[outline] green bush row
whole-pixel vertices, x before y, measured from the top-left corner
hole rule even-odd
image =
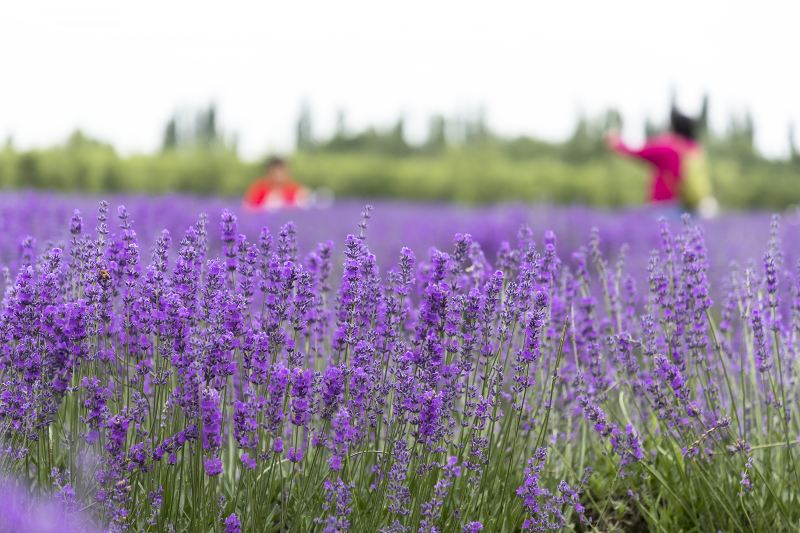
[[[437,153],[400,156],[370,153],[315,151],[298,152],[290,157],[293,173],[299,181],[313,187],[327,187],[340,197],[386,197],[416,200],[451,200],[469,203],[508,201],[567,203],[584,203],[603,206],[616,206],[641,203],[645,199],[649,171],[643,165],[608,154],[600,155],[585,161],[572,161],[547,153],[529,157],[513,157],[506,151],[490,146],[450,148]],[[97,142],[76,134],[64,145],[38,150],[18,151],[10,143],[0,150],[0,185],[4,188],[40,188],[88,192],[125,191],[157,194],[171,191],[239,196],[261,172],[260,163],[244,161],[230,148],[168,150],[148,155],[119,156],[110,145]],[[723,205],[734,207],[756,207],[778,209],[800,202],[800,166],[786,162],[771,162],[763,159],[745,160],[711,153],[709,157],[716,194]]]

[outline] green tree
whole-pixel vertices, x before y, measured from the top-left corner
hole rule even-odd
[[[178,146],[178,133],[176,117],[173,115],[167,123],[165,127],[162,143],[162,150],[175,150]]]
[[[341,109],[337,111],[336,118],[336,127],[334,137],[346,137],[348,132],[347,131],[347,123],[346,114],[344,110]]]
[[[491,139],[491,134],[487,122],[485,107],[481,106],[478,110],[474,117],[466,119],[464,123],[464,143],[472,145],[478,145],[487,143]]]
[[[313,148],[313,136],[311,111],[309,105],[304,102],[302,106],[297,120],[296,129],[296,146],[297,150],[302,151],[308,150]]]
[[[424,151],[431,153],[438,153],[445,149],[447,145],[446,127],[447,127],[446,121],[444,117],[440,115],[434,115],[429,122],[428,133],[427,138],[423,146]]]
[[[574,132],[563,146],[563,156],[565,160],[575,163],[581,162],[585,162],[604,153],[605,149],[603,141],[604,128],[594,120],[589,119],[582,115],[578,119]]]
[[[46,184],[43,183],[42,176],[40,169],[39,159],[36,152],[26,152],[18,160],[17,174],[19,178],[18,182],[23,187],[28,187],[37,188],[42,187]]]
[[[388,133],[385,137],[383,144],[385,145],[385,151],[393,155],[407,155],[412,151],[405,139],[405,121],[403,117],[400,117],[393,128]]]
[[[206,110],[198,112],[195,125],[196,141],[199,146],[207,148],[217,145],[219,140],[219,134],[217,130],[216,107],[212,102]]]
[[[616,109],[611,108],[607,110],[604,117],[604,130],[607,131],[612,130],[617,131],[621,131],[623,126],[623,118],[620,112]]]

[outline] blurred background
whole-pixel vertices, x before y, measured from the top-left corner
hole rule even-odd
[[[285,157],[294,180],[310,188],[326,188],[341,198],[380,198],[461,203],[528,202],[616,207],[643,204],[647,197],[648,171],[640,163],[610,154],[603,136],[614,129],[633,146],[667,128],[671,104],[696,117],[716,196],[724,209],[783,209],[800,199],[800,76],[797,67],[799,4],[791,1],[644,2],[640,1],[480,2],[455,1],[390,3],[358,1],[243,2],[151,1],[128,3],[87,0],[64,2],[38,0],[7,4],[0,12],[0,186],[4,189],[45,189],[83,193],[133,192],[151,194],[175,192],[239,198],[264,171],[264,161],[270,154]]]

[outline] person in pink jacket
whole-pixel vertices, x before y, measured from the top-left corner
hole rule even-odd
[[[644,161],[652,168],[652,177],[649,189],[649,201],[664,207],[685,208],[681,204],[681,182],[684,177],[686,168],[685,162],[694,155],[700,154],[701,147],[697,140],[697,122],[673,108],[670,115],[670,131],[647,140],[641,148],[633,148],[624,143],[618,134],[610,132],[607,136],[607,145],[617,153]]]

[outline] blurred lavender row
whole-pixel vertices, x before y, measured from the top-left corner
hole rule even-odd
[[[313,250],[317,243],[329,240],[339,244],[353,231],[365,203],[375,207],[370,224],[375,239],[370,245],[383,269],[390,267],[404,246],[424,256],[430,247],[447,248],[456,233],[469,233],[482,247],[487,257],[493,257],[503,241],[513,242],[517,231],[527,223],[540,238],[545,230],[555,231],[564,250],[574,250],[587,243],[591,227],[597,227],[602,237],[600,245],[604,253],[615,254],[623,243],[630,247],[629,268],[642,275],[647,267],[647,253],[659,244],[657,220],[665,213],[647,208],[608,211],[582,206],[566,206],[507,204],[483,207],[470,207],[444,203],[415,203],[396,201],[342,200],[330,208],[254,213],[244,210],[239,199],[210,198],[184,195],[162,196],[127,195],[83,196],[30,191],[0,193],[0,263],[14,270],[18,265],[20,241],[28,235],[43,245],[49,242],[68,241],[68,222],[76,208],[86,216],[94,215],[101,198],[111,203],[111,212],[124,203],[135,222],[140,245],[148,251],[164,228],[179,236],[205,212],[213,222],[227,209],[238,217],[239,231],[254,241],[264,225],[274,231],[290,220],[296,225],[299,250],[302,254]],[[726,272],[730,261],[742,261],[759,257],[769,226],[770,212],[730,212],[714,219],[702,222],[710,255],[715,259],[711,267],[714,274]],[[800,224],[800,214],[794,210],[783,214],[781,231],[784,242],[792,242]],[[220,250],[219,236],[212,233],[209,237],[210,250],[213,255]],[[670,212],[667,216],[671,226],[677,228],[681,224],[679,215]],[[334,246],[335,257],[341,258],[342,246]],[[109,223],[112,232],[118,229],[113,216]],[[795,257],[791,247],[787,252],[790,260]]]

